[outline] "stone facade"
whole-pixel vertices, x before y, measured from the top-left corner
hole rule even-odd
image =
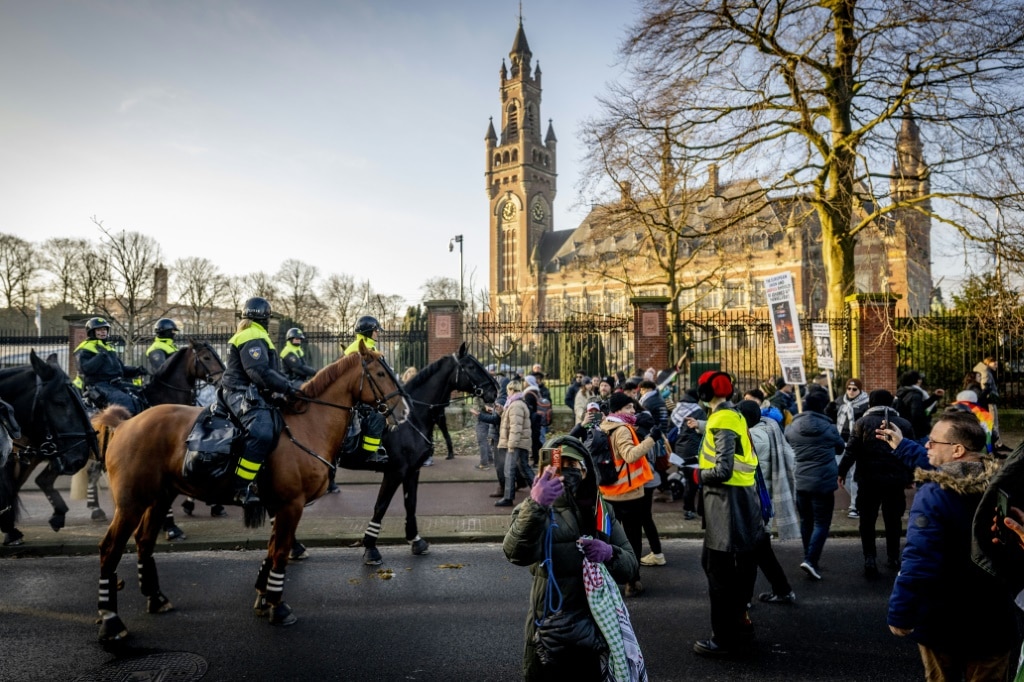
[[[541,69],[534,65],[521,21],[509,55],[511,67],[502,62],[499,89],[502,109],[500,136],[491,121],[486,134],[486,185],[489,201],[491,311],[496,320],[558,319],[576,312],[630,316],[630,298],[670,295],[663,276],[652,264],[651,243],[643,226],[620,218],[624,212],[615,205],[598,205],[573,229],[555,230],[551,212],[556,193],[556,139],[551,122],[541,138]],[[802,197],[772,197],[757,179],[720,180],[718,168],[710,165],[703,186],[679,191],[672,203],[690,214],[683,221],[698,235],[696,239],[680,239],[680,282],[685,288],[679,297],[680,309],[754,311],[764,306],[763,280],[786,270],[793,274],[798,306],[802,314],[819,314],[827,304],[820,227],[814,208]],[[910,208],[870,222],[858,232],[855,253],[856,291],[897,294],[899,313],[924,313],[929,309],[932,292],[930,265],[930,217]],[[890,190],[893,199],[905,200],[928,194],[928,171],[917,126],[909,110],[896,140]],[[866,191],[860,198],[853,220],[862,220],[875,210],[874,201]],[[623,182],[623,202],[642,207],[644,201],[630,196],[631,187]],[[728,221],[729,229],[715,229]]]

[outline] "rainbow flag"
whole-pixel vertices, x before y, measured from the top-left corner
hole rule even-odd
[[[605,536],[610,538],[612,530],[612,524],[607,512],[604,499],[600,492],[598,492],[597,504],[595,506],[595,518],[597,531],[603,533]]]

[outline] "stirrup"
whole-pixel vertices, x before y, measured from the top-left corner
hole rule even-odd
[[[235,502],[240,505],[245,506],[261,502],[255,482],[251,482],[244,487],[236,490],[235,498]]]
[[[386,450],[382,447],[376,450],[367,460],[369,463],[376,464],[387,464],[389,460]]]

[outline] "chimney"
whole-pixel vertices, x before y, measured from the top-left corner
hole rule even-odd
[[[167,308],[168,298],[168,270],[161,265],[155,267],[154,276],[154,282],[153,299],[156,306],[161,310]]]
[[[621,195],[621,201],[624,205],[629,202],[631,197],[631,183],[628,181],[621,181],[617,184],[619,184]]]
[[[719,181],[717,164],[711,163],[709,166],[708,171],[707,190],[710,196],[717,196],[719,193]]]

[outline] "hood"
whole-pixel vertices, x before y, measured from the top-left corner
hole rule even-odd
[[[957,461],[949,462],[934,470],[916,469],[915,474],[915,481],[936,483],[939,487],[961,495],[982,494],[987,488],[991,479],[1001,466],[1000,462],[989,456],[984,456],[978,461]]]
[[[833,428],[834,430],[834,425],[828,417],[821,413],[809,411],[805,411],[794,416],[791,425],[798,428],[805,433],[824,433],[826,429]]]
[[[581,505],[593,507],[597,499],[598,491],[598,477],[592,455],[581,440],[571,436],[557,436],[549,439],[544,443],[543,448],[563,447],[563,452],[568,448],[581,455],[587,470],[587,474],[583,481],[579,492],[576,497]],[[565,500],[564,496],[560,499]]]

